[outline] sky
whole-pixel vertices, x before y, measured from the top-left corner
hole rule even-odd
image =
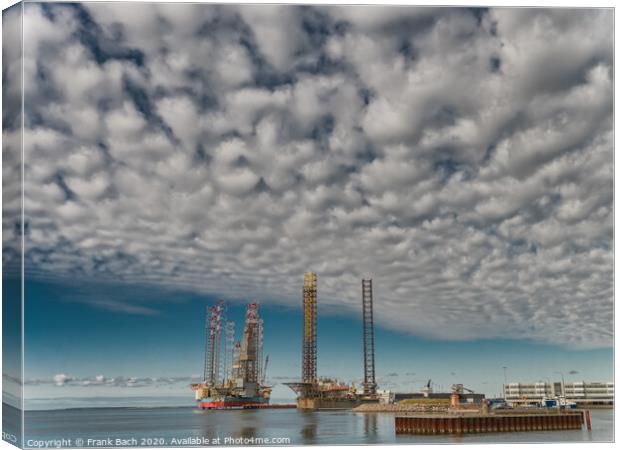
[[[273,6],[234,6],[104,3],[26,4],[24,17],[26,300],[26,392],[28,399],[183,395],[192,376],[200,373],[205,306],[218,299],[227,300],[240,328],[244,302],[259,300],[266,324],[266,349],[274,382],[299,377],[302,273],[311,269],[319,276],[319,373],[357,381],[361,372],[360,278],[374,278],[378,373],[383,387],[416,390],[429,378],[444,388],[457,381],[490,395],[501,391],[505,365],[510,379],[557,378],[611,379],[613,327],[612,10]],[[17,46],[3,48],[6,102],[18,99],[21,68]],[[17,200],[4,198],[4,266],[12,267]],[[19,148],[19,123],[5,114],[3,136],[6,152]],[[4,182],[14,181],[17,158],[4,163]]]

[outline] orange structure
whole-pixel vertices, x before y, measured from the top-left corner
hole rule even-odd
[[[460,406],[460,398],[459,393],[453,390],[451,394],[450,400],[450,404],[451,408],[458,409]]]
[[[311,271],[304,274],[303,293],[304,327],[302,357],[302,382],[309,383],[316,382],[317,376],[317,349],[316,340],[317,334],[316,330],[317,324],[317,275]]]

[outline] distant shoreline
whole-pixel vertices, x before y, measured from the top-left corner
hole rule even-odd
[[[95,409],[106,410],[135,410],[158,409],[199,409],[194,405],[163,405],[149,406],[145,405],[135,406],[130,405],[118,406],[111,405],[109,406],[85,406],[51,408],[37,409],[27,408],[23,409],[24,413],[36,412],[59,411],[68,411],[91,410]],[[2,402],[3,408],[6,407],[13,409],[17,413],[22,410],[5,402]],[[276,403],[272,403],[275,405],[282,404],[289,404],[285,402],[280,402]]]
[[[104,406],[82,407],[55,408],[41,409],[25,409],[24,412],[35,412],[58,411],[70,411],[100,409],[120,409],[124,410],[139,409],[141,410],[146,409],[162,409],[195,408],[194,406],[180,405],[178,406]]]
[[[164,406],[101,406],[79,407],[56,408],[36,409],[23,409],[24,413],[38,412],[67,411],[94,410],[136,410],[159,409],[193,409],[200,410],[194,405],[166,405]],[[355,412],[389,412],[394,413],[398,411],[389,408],[379,408],[370,410],[366,410],[362,408],[358,409],[357,408],[350,411]],[[578,408],[578,410],[614,410],[613,406],[609,405],[595,405],[585,408]],[[3,402],[3,407],[8,407],[13,409],[17,412],[21,411],[14,406]],[[287,404],[285,403],[274,403],[274,405],[283,404]]]

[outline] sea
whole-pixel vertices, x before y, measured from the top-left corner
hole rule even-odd
[[[349,410],[329,411],[301,411],[294,409],[203,411],[193,407],[149,407],[127,408],[85,408],[37,411],[25,411],[25,446],[31,448],[59,447],[66,448],[74,447],[91,448],[156,446],[161,447],[228,445],[339,445],[449,443],[490,443],[613,442],[613,410],[591,410],[592,431],[576,430],[476,434],[457,436],[419,436],[394,434],[394,415],[387,413],[356,413]]]

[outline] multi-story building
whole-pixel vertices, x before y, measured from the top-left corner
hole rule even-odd
[[[613,405],[614,397],[614,382],[588,382],[582,381],[578,382],[563,383],[559,382],[511,383],[504,385],[504,397],[507,403],[513,406],[535,405],[541,403],[544,398],[565,397],[568,402],[575,402],[579,406],[606,405]]]
[[[579,382],[565,383],[564,389],[567,400],[576,402],[577,404],[586,406],[591,405],[613,405],[614,397],[614,382],[586,382],[583,381]]]
[[[518,406],[533,405],[541,403],[544,398],[551,398],[562,395],[562,383],[557,383],[536,382],[534,383],[509,383],[504,386],[504,397],[507,403],[513,406]]]

